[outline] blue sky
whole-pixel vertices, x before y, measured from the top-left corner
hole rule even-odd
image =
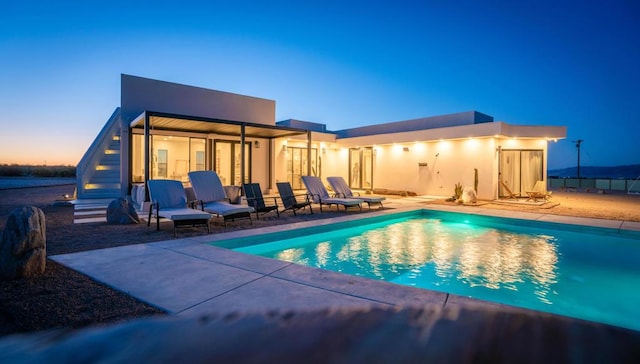
[[[330,130],[472,110],[476,110],[512,124],[568,126],[568,139],[550,145],[549,169],[575,166],[577,158],[574,140],[583,139],[581,164],[601,166],[640,163],[640,120],[638,107],[640,96],[640,2],[634,1],[397,1],[382,3],[366,1],[280,2],[220,1],[186,1],[179,2],[155,1],[65,2],[23,2],[3,5],[0,24],[0,163],[76,164],[119,103],[120,73],[129,74],[276,100],[276,120],[291,118],[325,123]]]

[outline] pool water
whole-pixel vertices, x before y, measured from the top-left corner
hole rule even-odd
[[[237,248],[234,250],[329,270],[490,301],[640,330],[640,287],[640,239],[632,234],[626,236],[609,229],[588,228],[587,234],[576,226],[448,213],[427,213],[320,233],[307,235]],[[561,229],[551,229],[555,225]]]

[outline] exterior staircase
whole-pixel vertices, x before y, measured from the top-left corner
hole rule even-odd
[[[114,135],[111,141],[97,165],[88,181],[84,186],[84,194],[83,198],[88,199],[94,199],[117,198],[121,196],[120,171],[120,135]]]
[[[113,199],[121,197],[121,154],[120,125],[121,119],[120,108],[117,108],[103,129],[85,154],[77,167],[77,175],[76,198],[85,200],[96,199]]]

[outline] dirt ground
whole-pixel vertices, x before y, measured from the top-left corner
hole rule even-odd
[[[509,203],[508,199],[501,203],[497,203],[489,201],[479,201],[478,205],[489,208],[507,210],[535,212],[549,214],[573,216],[617,220],[640,222],[640,195],[630,195],[621,193],[613,194],[603,194],[580,192],[564,192],[554,191],[550,200],[546,203],[539,205],[520,203]],[[431,202],[435,204],[453,204],[442,200]],[[524,202],[525,198],[518,201]]]
[[[105,324],[147,316],[166,314],[159,310],[52,261],[48,259],[45,274],[34,278],[0,281],[0,336],[23,332],[31,332],[63,327],[79,328],[91,325]],[[47,227],[47,256],[53,255],[125,245],[173,239],[171,223],[164,223],[160,232],[145,225],[109,225],[105,223],[73,224],[73,207],[53,203],[67,193],[73,193],[73,185],[0,190],[0,229],[4,229],[6,219],[12,210],[23,205],[32,205],[41,208],[45,212]],[[640,196],[579,193],[573,192],[554,192],[552,202],[538,206],[480,202],[483,207],[576,216],[633,221],[640,221]],[[317,207],[313,215],[302,213],[295,217],[288,213],[279,218],[270,217],[254,222],[251,227],[245,220],[231,223],[226,228],[219,222],[212,224],[212,233],[218,232],[288,223],[336,216],[334,212],[319,213]],[[201,228],[179,229],[179,237],[201,235],[206,232]],[[442,199],[434,204],[451,204]]]

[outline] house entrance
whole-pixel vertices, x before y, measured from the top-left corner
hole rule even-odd
[[[214,169],[219,176],[223,185],[234,185],[239,186],[243,183],[248,183],[251,181],[251,142],[245,142],[245,175],[244,182],[241,179],[241,144],[237,141],[215,140],[213,149],[214,153],[213,159],[214,161]]]
[[[526,191],[530,191],[536,182],[543,179],[543,150],[506,150],[502,149],[500,153],[499,178],[516,195],[526,195]],[[501,183],[499,183],[499,197],[509,196],[509,194]]]
[[[304,186],[300,177],[307,174],[307,164],[308,160],[307,155],[307,148],[295,147],[287,147],[287,179],[293,189],[304,189]],[[311,148],[311,175],[315,176],[319,176],[319,172],[317,160],[317,148]]]
[[[373,172],[373,147],[366,147],[364,148],[351,148],[349,151],[349,186],[352,188],[369,190],[373,188],[372,182]]]

